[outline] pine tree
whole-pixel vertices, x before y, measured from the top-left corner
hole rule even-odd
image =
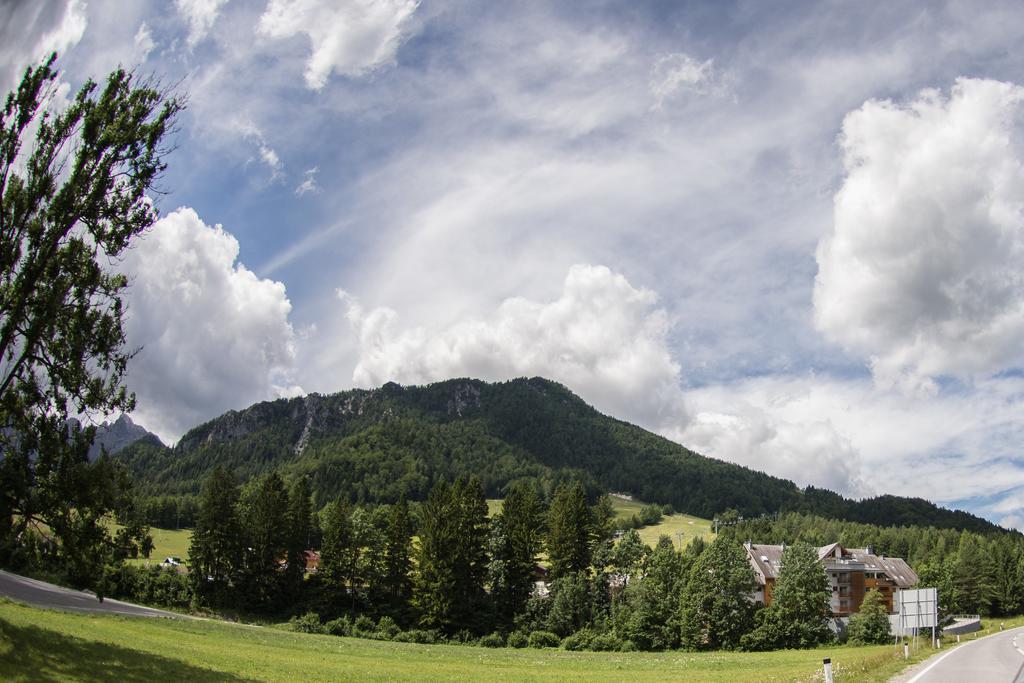
[[[457,530],[451,519],[455,514],[451,487],[443,480],[434,485],[420,511],[419,544],[417,551],[417,569],[414,579],[413,601],[419,615],[419,623],[426,628],[449,629],[453,624],[453,613],[457,588],[456,559],[454,551]]]
[[[382,567],[379,590],[385,602],[389,604],[392,610],[399,612],[403,611],[409,599],[411,591],[410,573],[412,566],[411,556],[413,530],[407,502],[403,498],[399,503],[389,506],[384,519],[382,550],[382,557],[380,563]]]
[[[550,565],[550,573],[553,579],[588,571],[591,561],[591,535],[593,531],[593,522],[591,511],[587,506],[584,490],[580,482],[570,485],[562,484],[556,490],[548,514],[547,552]]]
[[[243,554],[243,588],[252,608],[263,609],[272,608],[280,597],[280,583],[279,562],[286,559],[289,545],[288,498],[282,479],[275,473],[271,473],[249,483],[242,492],[239,501],[239,516],[246,545]]]
[[[522,613],[533,588],[537,558],[542,548],[543,506],[533,487],[521,481],[510,486],[503,503],[502,510],[492,521],[491,546],[491,558],[488,581],[497,619],[506,626],[510,626],[518,614]]]
[[[653,551],[645,561],[643,575],[630,582],[614,605],[613,614],[616,635],[622,640],[631,642],[640,650],[662,650],[677,647],[679,643],[679,626],[676,615],[680,592],[686,580],[686,565],[681,555],[674,547],[670,537],[662,535]]]
[[[217,466],[210,473],[203,486],[189,550],[190,578],[198,600],[217,606],[224,603],[239,574],[241,567],[241,531],[236,509],[239,493],[234,477],[225,467]]]
[[[302,585],[306,562],[305,552],[310,546],[312,507],[309,483],[307,477],[300,477],[293,484],[289,491],[288,498],[288,512],[287,516],[288,534],[287,568],[285,581],[293,594],[297,594]]]
[[[752,629],[754,606],[750,597],[755,588],[754,575],[741,544],[720,535],[695,561],[685,588],[681,595],[679,613],[681,642],[685,648],[697,650],[734,649],[739,646],[741,637]]]
[[[832,633],[829,627],[831,590],[823,565],[819,562],[816,550],[809,545],[800,543],[786,547],[781,558],[782,565],[778,580],[775,585],[771,604],[757,614],[755,630],[743,638],[741,642],[744,649],[763,650],[813,647],[832,640]]]
[[[343,499],[330,502],[321,513],[322,540],[321,545],[321,558],[319,574],[332,592],[342,593],[351,580],[351,558],[354,543],[348,503]]]

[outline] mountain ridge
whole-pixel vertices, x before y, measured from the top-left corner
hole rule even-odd
[[[857,502],[827,490],[810,487],[801,490],[793,482],[745,467],[701,455],[663,437],[602,414],[561,384],[536,376],[495,383],[466,378],[406,387],[390,382],[376,389],[358,389],[257,403],[244,409],[231,411],[189,430],[172,449],[148,440],[135,443],[115,455],[131,469],[143,493],[196,494],[206,473],[216,464],[227,465],[242,481],[274,470],[286,477],[309,476],[319,506],[340,495],[359,503],[392,502],[402,497],[422,501],[435,481],[472,473],[480,478],[489,496],[500,496],[508,482],[526,477],[547,493],[562,480],[581,479],[591,493],[623,489],[646,501],[671,505],[684,512],[708,518],[731,507],[747,517],[792,510],[887,526],[932,526],[989,532],[1002,528],[966,512],[947,510],[924,500],[885,495]]]

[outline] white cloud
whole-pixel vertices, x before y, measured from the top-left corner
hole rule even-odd
[[[86,4],[80,0],[69,0],[65,7],[60,23],[55,27],[44,34],[37,42],[31,59],[40,59],[54,52],[62,55],[66,51],[80,42],[85,32],[88,23],[86,15]]]
[[[295,189],[294,193],[298,196],[302,196],[308,193],[317,193],[320,189],[316,182],[316,175],[319,170],[316,166],[304,172],[304,180]]]
[[[686,54],[680,53],[673,53],[661,57],[655,62],[649,85],[651,92],[654,97],[656,110],[662,108],[666,100],[676,97],[685,92],[704,93],[709,89],[713,75],[713,59],[701,62]]]
[[[422,328],[400,329],[397,312],[381,307],[366,312],[347,292],[337,293],[348,306],[347,318],[358,332],[360,357],[352,378],[357,385],[374,386],[391,380],[403,383],[422,383],[458,376],[468,376],[492,380],[538,375],[562,382],[600,410],[654,428],[670,427],[686,420],[678,382],[679,368],[667,349],[668,320],[653,291],[634,287],[623,277],[602,266],[574,265],[569,271],[558,299],[540,303],[520,298],[506,299],[490,317],[460,321],[438,331]]]
[[[189,27],[187,42],[189,49],[194,48],[209,32],[216,20],[220,10],[227,0],[175,0],[175,4],[179,13],[186,21]]]
[[[150,28],[146,22],[142,22],[134,37],[134,44],[135,48],[134,59],[138,62],[144,62],[155,47],[155,43],[152,37],[152,33]]]
[[[163,218],[129,251],[121,269],[132,277],[127,294],[127,334],[129,347],[144,346],[129,366],[128,387],[137,394],[136,419],[168,441],[176,440],[184,431],[227,410],[244,407],[254,402],[302,392],[290,379],[295,359],[295,336],[288,318],[292,307],[282,283],[259,278],[237,260],[240,247],[236,239],[219,225],[207,226],[191,208],[181,208]]]
[[[332,0],[301,0],[290,2],[283,0],[271,0],[259,21],[258,32],[272,38],[286,38],[300,34],[307,34],[312,44],[312,53],[306,64],[305,79],[309,88],[316,90],[323,88],[332,72],[355,78],[381,66],[393,63],[407,23],[419,4],[416,0],[351,0],[347,2],[336,2]]]
[[[970,498],[992,497],[1001,501],[1024,483],[1024,466],[1016,461],[1024,431],[1017,418],[1024,407],[1024,378],[984,379],[962,394],[907,396],[898,391],[881,389],[867,379],[822,378],[812,374],[805,376],[774,376],[749,379],[687,391],[686,400],[697,415],[687,428],[669,435],[699,452],[793,479],[800,484],[812,484],[856,496],[881,493],[921,497],[947,504]],[[1022,507],[1010,501],[1000,508],[983,510],[997,518]]]
[[[1020,128],[1024,88],[990,80],[958,79],[948,97],[929,89],[905,105],[872,100],[845,117],[841,139],[847,176],[835,199],[835,229],[820,242],[817,253],[819,268],[814,294],[815,316],[819,329],[850,351],[869,358],[876,380],[882,385],[935,391],[934,377],[950,375],[968,378],[1020,366],[1024,355],[1024,201],[1024,175]]]

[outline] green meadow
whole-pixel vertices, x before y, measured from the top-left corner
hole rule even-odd
[[[76,615],[36,609],[0,600],[0,668],[4,680],[150,681],[159,676],[165,680],[198,681],[452,681],[653,681],[676,680],[740,683],[748,681],[822,681],[822,657],[832,657],[838,681],[883,680],[903,667],[902,658],[892,646],[823,648],[815,650],[766,653],[713,652],[621,653],[570,652],[552,649],[494,649],[449,645],[420,645],[296,633],[272,627],[258,627],[203,620],[175,620]],[[924,648],[918,658],[932,652]]]

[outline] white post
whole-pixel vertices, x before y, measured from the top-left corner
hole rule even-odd
[[[905,659],[909,659],[909,645],[906,643],[904,643],[904,655]]]
[[[831,658],[824,658],[823,662],[825,678],[825,683],[834,683],[833,673],[832,669]]]
[[[957,634],[957,642],[959,645],[960,641],[960,634]]]

